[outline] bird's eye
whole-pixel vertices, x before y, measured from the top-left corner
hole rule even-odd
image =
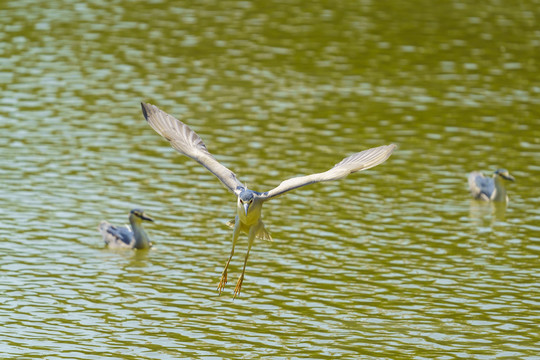
[[[242,199],[240,199],[240,202],[243,204],[244,203]]]
[[[253,201],[252,198],[249,202],[250,205]]]

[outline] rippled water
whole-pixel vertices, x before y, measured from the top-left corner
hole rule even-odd
[[[6,358],[89,359],[268,358],[540,359],[539,221],[540,115],[538,0],[507,4],[503,2],[312,2],[186,1],[123,2],[27,1],[5,1],[0,12],[0,249],[0,354]],[[145,122],[140,111],[140,101],[150,101],[185,121],[201,135],[212,152],[254,190],[266,191],[288,177],[326,170],[347,155],[377,145],[396,143],[400,147],[385,164],[337,182],[312,185],[265,204],[264,217],[274,242],[256,242],[252,250],[241,297],[232,302],[234,283],[241,269],[246,243],[242,236],[230,269],[230,281],[220,298],[214,290],[230,250],[231,230],[224,224],[234,216],[234,199],[203,167],[177,154]],[[102,218],[123,225],[132,207],[142,207],[157,220],[145,227],[157,246],[150,251],[112,251],[104,249],[97,227]],[[508,186],[510,203],[507,209],[470,200],[465,177],[472,170],[491,172],[504,165],[518,180]]]

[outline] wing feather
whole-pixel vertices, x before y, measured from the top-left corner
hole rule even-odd
[[[325,172],[287,179],[275,188],[267,192],[260,194],[260,197],[265,200],[278,196],[288,191],[307,185],[314,183],[341,179],[352,173],[368,169],[378,165],[382,163],[388,159],[396,147],[396,145],[392,144],[369,149],[352,155],[344,159],[329,170]]]
[[[128,228],[120,227],[115,226],[104,220],[99,224],[99,229],[102,234],[105,244],[112,248],[118,248],[127,247],[129,248],[133,247],[133,243],[135,240],[132,232]]]
[[[489,201],[495,189],[494,179],[486,177],[480,172],[474,171],[469,175],[468,179],[469,189],[472,196],[476,199],[484,200]]]
[[[233,193],[238,194],[245,186],[237,179],[235,174],[230,170],[217,161],[207,149],[201,138],[190,128],[182,122],[151,104],[141,103],[143,115],[149,124],[154,130],[168,141],[175,150],[197,161],[212,173]]]

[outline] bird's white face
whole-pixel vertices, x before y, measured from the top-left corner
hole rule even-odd
[[[239,211],[244,211],[245,216],[247,216],[250,209],[250,207],[253,202],[253,198],[247,201],[242,200],[239,196],[238,201],[238,205]]]
[[[261,213],[262,203],[255,200],[255,197],[248,200],[244,199],[244,200],[239,197],[237,203],[237,214],[241,222],[247,225],[251,225],[255,223],[260,219]]]

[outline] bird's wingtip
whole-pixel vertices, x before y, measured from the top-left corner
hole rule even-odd
[[[141,106],[143,114],[143,115],[148,122],[148,116],[147,107],[149,107],[149,104],[147,104],[143,102],[141,102]]]
[[[391,156],[398,146],[397,145],[392,143],[392,144],[380,146],[379,149],[380,149],[379,151],[387,155],[387,157]]]

